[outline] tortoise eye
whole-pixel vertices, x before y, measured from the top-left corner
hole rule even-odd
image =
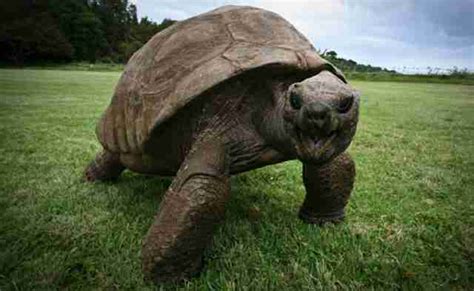
[[[352,106],[353,100],[353,96],[349,96],[341,100],[337,108],[340,113],[347,113]]]
[[[290,98],[290,104],[293,109],[297,110],[301,108],[302,104],[301,99],[296,93],[292,92],[291,91]]]

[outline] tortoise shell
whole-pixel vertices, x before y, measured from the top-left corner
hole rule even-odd
[[[195,98],[207,90],[235,76],[254,69],[271,66],[273,70],[290,69],[316,73],[323,69],[330,70],[344,80],[340,72],[328,62],[320,57],[309,41],[288,22],[279,15],[259,8],[236,6],[226,6],[177,23],[155,35],[131,57],[115,89],[115,93],[109,106],[98,123],[96,132],[100,142],[108,151],[126,153],[140,153],[153,131]]]

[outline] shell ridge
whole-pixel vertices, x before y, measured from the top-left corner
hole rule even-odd
[[[327,62],[318,56],[310,43],[295,28],[279,15],[255,7],[232,7],[220,11],[216,11],[196,16],[178,23],[152,37],[145,45],[132,56],[119,83],[120,88],[115,92],[124,92],[129,87],[139,99],[129,99],[130,94],[117,94],[102,125],[101,136],[111,148],[120,146],[120,129],[116,123],[125,128],[126,147],[133,152],[142,152],[147,142],[161,124],[175,114],[183,107],[205,91],[241,73],[264,67],[271,67],[273,71],[288,68],[315,71]],[[122,109],[124,114],[121,123],[114,118]]]
[[[136,123],[133,121],[130,123],[132,126],[127,126],[128,122],[127,118],[128,116],[128,111],[126,110],[122,110],[123,113],[121,114],[123,115],[122,122],[121,126],[124,128],[124,134],[123,136],[124,140],[124,144],[127,149],[127,152],[133,152],[133,144],[131,143],[129,138],[130,134],[133,134],[133,127],[134,123]]]
[[[108,119],[110,120],[111,126],[110,126],[112,130],[111,131],[111,139],[109,143],[110,147],[111,147],[112,151],[117,152],[117,146],[118,146],[116,134],[117,134],[115,126],[115,122],[114,113],[116,110],[112,106],[111,115]]]

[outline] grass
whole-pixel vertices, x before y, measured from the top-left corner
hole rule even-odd
[[[0,64],[0,68],[9,69],[19,69],[42,70],[55,70],[78,71],[106,72],[121,72],[124,68],[125,65],[121,63],[111,63],[97,62],[98,63],[83,62],[55,63],[51,62],[36,62],[38,63],[28,64],[24,66],[14,66],[7,64]]]
[[[301,223],[295,215],[304,196],[300,162],[294,161],[261,169],[232,178],[232,195],[226,218],[206,256],[208,263],[201,276],[181,286],[168,285],[162,288],[189,290],[223,290],[412,289],[436,289],[473,290],[474,283],[474,87],[461,85],[356,81],[352,84],[363,92],[360,127],[350,150],[356,161],[358,172],[356,187],[348,208],[347,221],[340,225],[321,228]],[[79,179],[84,168],[99,148],[94,133],[95,122],[108,103],[119,73],[34,70],[0,70],[0,290],[55,289],[154,289],[143,282],[139,258],[141,241],[152,221],[160,200],[170,181],[126,172],[116,184],[83,184]]]
[[[474,73],[456,69],[450,74],[406,74],[383,72],[368,72],[346,71],[344,73],[349,80],[387,82],[404,82],[427,83],[453,84],[468,85],[474,85]],[[0,63],[0,68],[9,69],[23,69],[46,70],[86,71],[97,72],[122,72],[125,66],[126,65],[118,63],[102,63],[98,62],[93,64],[88,62],[53,63],[44,62],[39,62],[35,64],[29,64],[24,67],[13,67],[10,65]]]
[[[449,74],[402,74],[396,73],[374,72],[346,72],[346,77],[351,80],[368,81],[396,82],[404,82],[427,83],[453,84],[470,85],[474,85],[474,73],[470,72],[456,72]]]

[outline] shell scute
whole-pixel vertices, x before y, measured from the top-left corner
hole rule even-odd
[[[243,72],[270,65],[275,68],[289,68],[308,71],[314,71],[328,63],[317,54],[310,42],[289,23],[277,14],[259,8],[236,6],[226,6],[177,23],[155,35],[131,57],[115,89],[114,97],[98,124],[96,132],[100,142],[107,149],[113,152],[140,153],[153,131],[195,98],[207,90]]]

